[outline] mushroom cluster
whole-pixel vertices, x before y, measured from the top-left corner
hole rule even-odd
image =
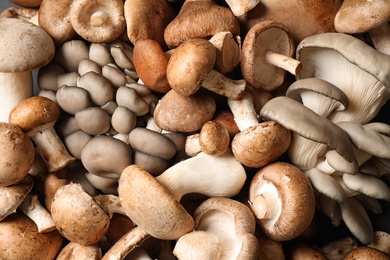
[[[371,220],[371,214],[381,214],[383,203],[390,201],[389,171],[390,167],[390,125],[375,119],[390,98],[389,5],[385,1],[321,0],[314,5],[305,1],[254,0],[242,1],[189,0],[181,1],[129,0],[111,1],[61,0],[15,1],[22,9],[10,9],[0,15],[0,27],[14,38],[11,26],[20,27],[28,33],[15,34],[17,38],[32,44],[39,38],[39,48],[28,47],[26,53],[21,50],[23,61],[1,75],[10,86],[22,87],[21,81],[29,82],[8,107],[0,126],[0,238],[17,232],[24,234],[0,246],[0,258],[63,259],[305,259],[389,258],[389,244],[381,240],[387,233],[378,233]],[[334,236],[325,242],[317,242],[321,234],[319,219],[323,214],[335,229],[345,227],[350,236],[340,240]],[[9,61],[5,49],[20,46],[7,41],[0,49],[0,68]],[[37,92],[31,95],[31,69],[37,69]],[[34,249],[19,247],[26,240],[37,241]],[[46,54],[33,61],[34,51],[43,48]],[[355,15],[362,17],[363,23],[357,23]],[[7,90],[4,97],[15,95]]]

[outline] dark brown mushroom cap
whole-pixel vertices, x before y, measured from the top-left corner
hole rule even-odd
[[[34,161],[35,155],[34,146],[30,138],[18,127],[16,125],[0,122],[0,182],[0,186],[8,186],[16,183],[23,179],[28,173]]]
[[[240,35],[240,25],[238,20],[229,8],[219,5],[211,0],[196,1],[190,0],[184,2],[177,16],[166,26],[164,33],[164,38],[167,45],[171,48],[178,46],[180,43],[193,38],[204,38],[212,36],[219,32],[226,31],[230,31],[235,36]]]
[[[28,71],[42,67],[47,64],[53,59],[55,51],[55,47],[52,39],[42,28],[31,23],[30,22],[15,18],[0,18],[0,31],[2,32],[2,36],[0,39],[0,72],[19,72]]]
[[[57,230],[46,233],[39,233],[36,224],[29,218],[25,215],[19,212],[12,214],[2,221],[0,223],[0,239],[3,243],[0,243],[0,259],[36,259],[37,257],[41,259],[55,259],[56,256],[61,249],[63,244],[63,238]]]
[[[40,6],[42,1],[43,0],[11,0],[9,1],[23,7],[30,7],[35,8]]]
[[[39,96],[33,96],[22,101],[15,106],[10,113],[9,118],[9,123],[14,124],[21,128],[25,133],[29,132],[40,126],[42,126],[50,123],[54,125],[55,121],[59,118],[60,114],[60,110],[56,103],[50,99],[45,97]]]
[[[184,132],[188,133],[200,130],[202,126],[214,116],[216,109],[216,103],[213,97],[206,92],[201,90],[190,96],[182,96],[172,89],[165,94],[157,105],[154,112],[154,118],[157,126],[165,130],[177,132]]]
[[[282,54],[290,58],[294,53],[294,42],[286,26],[281,23],[271,20],[264,20],[252,26],[246,35],[242,44],[241,70],[245,79],[247,80],[250,85],[256,88],[262,89],[272,90],[281,85],[285,78],[287,72],[286,70],[266,62],[265,57],[267,51],[274,53]]]
[[[277,191],[276,197],[280,202],[280,212],[276,215],[277,219],[269,219],[257,220],[267,236],[274,240],[281,241],[289,240],[296,237],[302,233],[310,224],[314,215],[316,206],[314,192],[309,180],[301,170],[291,164],[283,162],[275,162],[262,168],[256,173],[251,182],[249,193],[249,201],[252,203],[256,195],[267,189],[266,185],[273,185]],[[277,202],[276,200],[268,202],[275,206]]]
[[[75,31],[82,37],[90,42],[109,42],[113,41],[123,34],[126,26],[126,23],[124,15],[124,0],[96,0],[98,1],[73,0],[69,11],[70,21]]]
[[[130,165],[123,170],[119,180],[118,193],[123,205],[127,210],[128,216],[140,227],[149,234],[156,238],[172,240],[177,239],[186,233],[190,232],[194,227],[194,221],[190,214],[183,207],[170,193],[167,189],[163,186],[151,175],[143,169],[136,165]]]

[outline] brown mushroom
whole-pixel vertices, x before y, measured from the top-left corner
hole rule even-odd
[[[284,241],[293,239],[303,233],[311,223],[314,216],[316,206],[314,192],[310,182],[303,172],[293,165],[285,162],[276,162],[267,165],[260,169],[255,175],[251,181],[249,191],[249,204],[257,219],[258,223],[266,235],[272,239],[279,241]]]
[[[360,246],[358,247],[353,249],[348,252],[343,259],[344,260],[364,260],[369,259],[384,260],[388,260],[390,259],[390,255],[377,249],[364,246]]]

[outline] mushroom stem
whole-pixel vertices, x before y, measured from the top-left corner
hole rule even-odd
[[[49,172],[56,171],[63,168],[75,160],[76,159],[69,154],[66,148],[57,134],[55,130],[53,125],[45,129],[42,129],[42,131],[37,131],[26,133],[32,139],[35,144],[39,148],[42,158],[47,166]]]
[[[296,76],[299,74],[302,68],[302,65],[300,61],[290,57],[283,54],[273,52],[268,50],[265,54],[265,61],[270,64],[278,67],[290,72],[292,74]]]
[[[91,15],[90,19],[91,25],[95,27],[99,27],[103,25],[107,19],[108,17],[108,16],[107,12],[100,10],[97,11]]]
[[[243,93],[245,89],[247,84],[245,79],[235,80],[227,77],[215,70],[211,70],[207,75],[202,84],[203,87],[211,91],[223,96],[227,97],[231,99],[236,99],[240,98]]]
[[[258,220],[268,220],[274,218],[278,213],[278,208],[279,206],[277,200],[277,196],[278,192],[276,188],[270,184],[271,185],[265,185],[268,186],[268,191],[264,191],[263,193],[256,195],[251,203],[251,207],[254,214]]]
[[[139,227],[135,227],[129,231],[116,242],[104,255],[102,259],[103,260],[119,260],[123,259],[131,252],[140,245],[144,241],[151,236],[141,228]]]
[[[32,74],[30,70],[25,72],[9,73],[0,72],[0,80],[1,84],[0,86],[0,90],[2,94],[0,97],[0,103],[2,107],[0,113],[0,122],[8,122],[8,117],[10,112],[14,106],[24,99],[32,96],[33,92],[33,85]]]

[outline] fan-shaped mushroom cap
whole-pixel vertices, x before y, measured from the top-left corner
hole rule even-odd
[[[181,43],[189,39],[198,38],[204,38],[212,36],[219,32],[226,31],[230,31],[235,36],[240,35],[240,25],[238,20],[230,9],[226,7],[218,5],[218,4],[211,0],[193,1],[195,0],[186,0],[183,4],[178,14],[166,27],[164,33],[164,39],[169,48],[173,48],[177,46]]]
[[[249,192],[249,204],[265,234],[271,238],[280,241],[289,240],[298,236],[310,225],[315,211],[315,198],[313,189],[309,181],[303,172],[293,165],[283,162],[275,162],[260,169],[255,175],[251,181]]]
[[[119,180],[118,193],[124,207],[128,208],[128,216],[139,226],[149,234],[156,238],[165,239],[177,239],[186,233],[192,230],[194,226],[194,222],[191,216],[177,200],[170,193],[167,189],[163,186],[151,175],[137,165],[130,165],[123,170]]]
[[[124,0],[112,0],[97,1],[73,0],[70,6],[69,14],[71,23],[74,29],[77,33],[79,35],[90,42],[110,42],[118,38],[124,32],[126,24],[124,14]]]

